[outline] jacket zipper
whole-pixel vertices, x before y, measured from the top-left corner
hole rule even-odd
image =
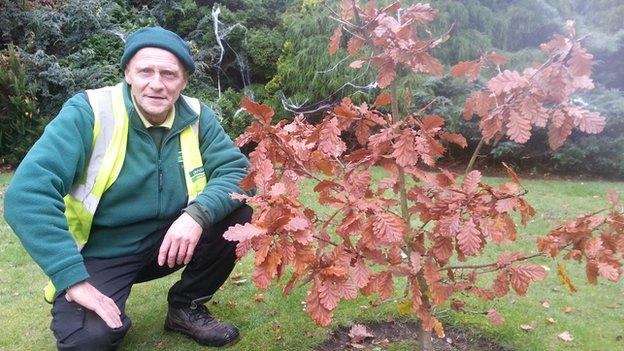
[[[147,135],[157,152],[158,185],[157,218],[160,218],[162,210],[161,208],[162,202],[162,193],[164,189],[164,171],[162,165],[161,155],[161,151],[167,142],[174,137],[179,135],[186,127],[193,123],[194,119],[193,118],[190,122],[179,128],[172,133],[168,133],[165,137],[161,142],[161,146],[162,147],[158,148],[150,134],[146,131],[140,129],[134,128],[139,132],[145,135]]]

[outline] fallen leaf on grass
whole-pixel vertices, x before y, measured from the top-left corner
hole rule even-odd
[[[569,314],[573,311],[573,308],[569,306],[566,306],[564,309],[564,313]]]
[[[529,331],[534,330],[538,325],[536,321],[532,321],[528,324],[519,325],[521,329],[528,332]]]
[[[237,272],[230,277],[230,281],[234,284],[238,286],[245,284],[247,281],[247,279],[245,278],[243,273],[239,272]]]
[[[438,338],[444,338],[445,336],[445,332],[443,326],[441,322],[435,319],[434,319],[433,323],[433,327],[435,331]]]
[[[389,339],[388,338],[384,338],[384,339],[377,341],[379,340],[374,340],[370,343],[373,345],[386,345],[390,343]],[[373,348],[376,349],[378,348]]]
[[[570,332],[569,331],[565,331],[559,334],[558,333],[558,338],[566,342],[575,340],[574,339],[574,338]]]
[[[396,306],[398,311],[399,315],[406,316],[408,316],[412,314],[412,300],[410,299],[404,299],[406,300],[399,301]]]
[[[546,322],[549,324],[554,324],[557,322],[551,317],[550,317],[546,319]]]
[[[451,303],[451,308],[456,311],[462,312],[465,311],[465,302],[459,300],[455,300],[455,298]]]
[[[557,270],[557,274],[560,280],[566,287],[570,293],[573,293],[577,291],[577,290],[573,284],[567,273],[564,265],[560,263],[559,262]]]
[[[240,279],[232,280],[232,282],[233,284],[239,286],[240,286],[246,283],[247,281],[247,279],[242,278],[238,278]]]
[[[542,306],[545,308],[550,308],[550,304],[547,300],[543,300],[542,302]]]
[[[498,326],[503,324],[505,320],[504,321],[504,317],[499,314],[496,310],[492,309],[490,309],[487,314],[488,319],[492,325]]]
[[[281,326],[279,322],[280,321],[274,320],[273,323],[273,327],[275,334],[275,339],[277,340],[281,340],[282,338]]]
[[[381,305],[382,301],[378,299],[377,300],[369,301],[369,306],[373,307],[377,307]]]
[[[264,302],[264,298],[263,294],[256,294],[251,298],[256,302]]]
[[[362,341],[368,337],[373,337],[373,335],[367,331],[366,327],[360,324],[356,324],[352,326],[348,335],[353,343],[357,343]]]

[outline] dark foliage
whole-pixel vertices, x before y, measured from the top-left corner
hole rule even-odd
[[[14,47],[9,45],[6,55],[0,56],[0,163],[13,164],[19,163],[40,133],[45,121],[37,117],[39,103],[35,95],[36,87],[28,79],[25,73],[23,65]]]
[[[54,116],[68,97],[81,90],[118,82],[122,76],[117,65],[123,48],[122,37],[142,26],[156,24],[177,32],[190,43],[199,68],[191,80],[185,93],[199,97],[214,107],[231,136],[236,137],[250,123],[249,115],[238,111],[241,97],[247,95],[276,109],[276,118],[291,117],[294,111],[315,111],[306,115],[311,121],[319,119],[326,110],[346,95],[357,103],[370,101],[377,90],[370,85],[374,77],[367,73],[357,72],[341,62],[345,55],[327,56],[327,42],[333,22],[327,4],[335,8],[338,1],[290,0],[197,1],[191,0],[62,0],[20,1],[0,0],[0,50],[8,58],[8,44],[14,44],[37,105],[32,119],[42,124]],[[624,177],[622,154],[622,94],[624,70],[618,62],[624,53],[624,4],[617,0],[584,1],[540,0],[501,1],[495,0],[431,0],[432,5],[440,11],[440,17],[431,27],[436,35],[453,27],[451,38],[433,52],[447,65],[476,58],[486,51],[494,50],[510,56],[509,68],[527,67],[527,63],[544,59],[535,45],[556,32],[561,32],[566,18],[576,19],[579,33],[591,34],[586,40],[589,49],[595,57],[594,76],[597,84],[607,87],[582,97],[582,101],[608,117],[608,125],[602,134],[590,137],[574,133],[562,148],[553,153],[548,150],[543,131],[536,131],[533,139],[523,146],[508,142],[487,146],[479,163],[490,162],[493,167],[504,161],[521,168],[546,172],[572,172],[595,173],[611,177]],[[476,125],[463,122],[461,112],[466,95],[479,87],[445,77],[433,79],[403,79],[401,94],[411,96],[411,105],[401,104],[402,111],[417,110],[430,103],[430,112],[444,116],[450,129],[464,134],[473,148],[479,140]],[[464,149],[451,148],[449,163],[459,164],[471,156]],[[213,11],[220,10],[218,32],[223,51],[216,38]],[[19,149],[6,147],[0,155],[4,162],[19,163],[19,157],[7,157],[4,150]],[[11,108],[4,99],[1,108],[6,111]],[[37,136],[40,130],[33,127],[32,134]]]

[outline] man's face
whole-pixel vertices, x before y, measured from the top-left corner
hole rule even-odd
[[[167,50],[153,47],[147,47],[139,50],[131,59],[125,69],[125,80],[131,87],[131,92],[143,116],[154,125],[159,125],[164,122],[169,112],[186,86],[188,79],[188,74],[177,57]]]

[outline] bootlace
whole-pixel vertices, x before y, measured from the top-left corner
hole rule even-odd
[[[201,322],[204,327],[214,321],[214,317],[211,315],[206,306],[202,305],[199,305],[195,308],[190,308],[189,318],[194,322]]]

